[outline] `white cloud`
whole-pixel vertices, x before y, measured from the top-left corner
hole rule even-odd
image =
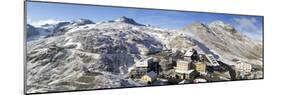
[[[48,19],[46,20],[32,21],[31,20],[29,24],[34,25],[32,26],[38,27],[42,25],[49,24],[56,24],[60,22],[63,22],[61,21],[52,19]]]
[[[262,39],[262,27],[257,26],[257,23],[260,23],[254,18],[236,18],[234,19],[235,23],[234,24],[237,30],[243,33],[243,34],[255,39],[258,40]]]

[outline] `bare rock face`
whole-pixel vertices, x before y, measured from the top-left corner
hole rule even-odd
[[[191,48],[189,47],[195,46],[195,44],[192,39],[192,38],[182,35],[178,35],[174,37],[174,39],[173,37],[169,43],[169,45],[171,48],[184,49]]]
[[[198,24],[192,24],[186,27],[183,31],[188,32],[192,32],[193,36],[195,36],[196,37],[198,42],[202,43],[207,46],[211,49],[218,52],[221,56],[225,56],[225,57],[229,56],[229,58],[233,58],[238,57],[248,59],[260,59],[262,56],[262,52],[259,50],[262,49],[261,44],[262,43],[253,40],[243,35],[238,32],[231,26],[221,21],[216,21],[209,24],[210,25]]]

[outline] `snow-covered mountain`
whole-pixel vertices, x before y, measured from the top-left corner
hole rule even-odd
[[[26,40],[29,41],[31,41],[43,38],[50,33],[50,31],[41,27],[35,27],[29,24],[27,24]]]
[[[197,23],[189,25],[181,30],[172,30],[159,28],[154,26],[141,24],[128,17],[120,17],[119,19],[95,23],[86,19],[81,19],[70,22],[61,22],[55,25],[49,25],[48,27],[54,26],[51,28],[39,28],[49,30],[47,35],[43,38],[28,42],[27,49],[27,90],[30,91],[37,92],[65,90],[94,89],[102,88],[141,86],[141,85],[128,78],[128,70],[139,60],[166,49],[183,49],[193,47],[201,50],[201,52],[210,53],[215,55],[219,58],[229,62],[234,58],[239,58],[244,60],[251,59],[252,64],[259,62],[262,57],[262,44],[242,35],[229,25],[220,21],[216,21],[207,25]],[[39,35],[33,31],[38,30],[32,26],[28,26],[27,33],[32,32],[27,35]]]
[[[49,22],[44,23],[40,23],[40,25],[38,25],[34,26],[30,24],[27,25],[27,38],[28,40],[26,41],[31,41],[52,36],[62,35],[67,31],[73,28],[79,28],[77,27],[82,26],[88,24],[95,24],[95,23],[88,19],[77,19],[79,20],[75,20],[68,22],[58,21],[55,23],[47,23]],[[33,35],[30,35],[30,33],[33,33]]]
[[[27,33],[27,35],[26,33],[27,38],[29,38],[33,36],[39,35],[40,34],[37,29],[33,26],[29,24],[27,24],[27,31],[26,29]]]

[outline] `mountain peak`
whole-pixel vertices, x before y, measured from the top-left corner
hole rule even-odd
[[[72,21],[72,24],[79,25],[92,24],[94,24],[94,22],[90,21],[92,20],[86,19],[80,18],[80,19]]]
[[[227,31],[231,32],[232,33],[237,33],[236,29],[233,27],[231,25],[219,20],[211,22],[208,26],[213,28],[217,28],[220,27]]]
[[[214,26],[214,27],[218,26],[223,27],[231,27],[231,25],[219,20],[217,20],[212,22],[208,25],[212,27]]]
[[[193,30],[198,31],[198,29],[199,29],[203,31],[208,31],[208,28],[205,24],[201,23],[197,23],[199,22],[195,23],[192,23],[186,26],[184,29]],[[204,30],[202,30],[202,29],[203,29]]]
[[[206,25],[202,23],[197,23],[199,22],[190,24],[192,26],[193,26],[206,27]]]
[[[30,24],[27,24],[27,28],[32,27],[34,27]]]
[[[121,17],[115,20],[116,21],[131,21],[129,20],[134,21],[133,19],[125,16],[121,16]]]
[[[59,23],[64,21],[51,19],[45,19],[47,20],[42,20],[36,21],[29,23],[31,25],[35,27],[44,27],[58,24]]]
[[[126,17],[127,16],[123,16],[113,21],[118,22],[122,22],[130,24],[139,25],[143,25],[138,23],[134,20],[134,19]]]

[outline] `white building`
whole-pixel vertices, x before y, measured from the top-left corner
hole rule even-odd
[[[185,61],[191,61],[191,57],[194,52],[192,48],[187,50],[184,52],[184,53],[183,57]]]
[[[188,61],[178,60],[177,63],[175,72],[183,74],[187,74],[188,73],[189,63]]]
[[[193,48],[191,48],[187,50],[184,55],[186,57],[191,57],[193,53],[194,53]]]
[[[252,65],[250,64],[245,63],[241,62],[237,62],[239,63],[235,64],[235,67],[236,71],[246,73],[244,74],[250,73],[252,69]]]
[[[146,58],[139,60],[135,63],[135,66],[138,68],[147,68],[148,66],[148,60],[149,60],[153,57],[149,57],[147,58]]]

